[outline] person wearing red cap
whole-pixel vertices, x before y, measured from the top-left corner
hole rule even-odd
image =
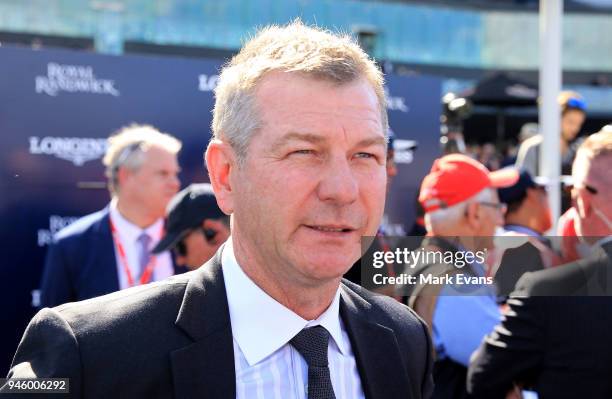
[[[518,179],[518,172],[513,169],[491,172],[479,162],[462,154],[450,154],[435,161],[430,172],[423,180],[419,198],[425,212],[425,223],[428,237],[423,242],[423,248],[430,251],[486,253],[494,248],[493,238],[497,227],[502,225],[505,206],[499,202],[496,188],[513,185]],[[434,345],[436,352],[436,362],[434,366],[434,379],[435,385],[433,398],[467,398],[465,379],[470,356],[482,339],[500,321],[500,313],[492,286],[473,285],[474,291],[467,295],[458,293],[452,282],[444,285],[422,284],[415,287],[410,294],[409,303],[428,323],[432,331]],[[461,273],[477,277],[485,275],[484,265],[476,262],[463,267],[457,264],[429,264],[419,269],[417,273],[423,275],[432,274],[452,276]]]

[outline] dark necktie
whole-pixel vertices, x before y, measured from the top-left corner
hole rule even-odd
[[[289,343],[302,355],[308,366],[308,399],[335,399],[328,363],[328,351],[329,333],[323,326],[317,326],[310,328],[306,328],[300,331]]]

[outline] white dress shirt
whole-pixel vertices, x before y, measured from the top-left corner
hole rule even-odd
[[[138,239],[143,232],[147,234],[151,237],[149,244],[149,250],[152,250],[160,240],[163,234],[163,230],[164,222],[161,218],[144,230],[130,222],[122,216],[117,207],[116,200],[112,200],[110,206],[110,217],[115,228],[119,240],[124,249],[130,272],[134,281],[135,285],[139,285],[140,271],[139,257],[140,245]],[[162,280],[174,274],[174,269],[170,253],[166,251],[155,256],[155,267],[150,282]],[[116,260],[116,266],[119,279],[119,289],[129,288],[129,284],[126,272],[115,241],[114,243]]]
[[[237,263],[231,239],[226,242],[222,255],[222,267],[227,295],[233,339],[237,399],[283,399],[288,398],[307,399],[308,366],[302,356],[289,344],[290,340],[304,328],[319,325],[323,326],[330,334],[328,354],[331,379],[336,398],[365,398],[355,359],[348,336],[339,314],[340,288],[329,307],[318,319],[309,321],[304,319],[272,298],[251,280]]]

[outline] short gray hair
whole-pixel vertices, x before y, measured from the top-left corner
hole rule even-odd
[[[463,217],[464,217],[467,207],[470,203],[484,201],[489,201],[493,200],[493,193],[491,188],[486,188],[471,197],[461,202],[446,208],[440,208],[432,212],[426,213],[424,217],[425,225],[427,232],[434,232],[437,230],[436,226],[443,224],[448,226],[452,226],[460,222]]]
[[[108,139],[108,147],[105,155],[103,159],[103,163],[106,167],[105,174],[108,180],[108,186],[111,194],[116,194],[119,190],[117,178],[118,171],[121,167],[125,167],[131,170],[138,170],[144,161],[144,154],[150,147],[155,146],[159,147],[173,154],[177,154],[180,150],[182,146],[182,142],[170,135],[161,132],[152,126],[146,125],[131,124],[131,125],[124,127],[111,135]]]
[[[388,128],[388,122],[384,89],[384,79],[382,73],[376,65],[349,35],[340,36],[319,28],[307,26],[298,20],[283,26],[272,25],[262,29],[243,46],[241,50],[222,70],[215,91],[215,105],[213,113],[212,129],[214,138],[228,142],[236,152],[239,161],[244,160],[251,137],[260,127],[261,122],[255,106],[255,93],[258,82],[267,74],[274,71],[295,72],[305,76],[328,81],[341,85],[363,78],[371,85],[377,96],[381,114],[382,128],[386,135]]]

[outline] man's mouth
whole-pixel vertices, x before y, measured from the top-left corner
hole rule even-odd
[[[340,225],[341,226],[325,225],[307,225],[305,226],[316,231],[324,232],[329,233],[346,233],[351,232],[355,230],[354,228],[348,226],[344,226]]]

